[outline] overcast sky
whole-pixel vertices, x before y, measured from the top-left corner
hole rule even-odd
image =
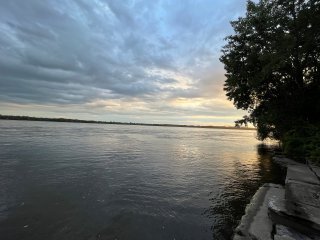
[[[226,43],[222,39],[233,32],[229,22],[245,14],[246,0],[180,0],[169,0],[165,1],[149,0],[134,1],[116,0],[103,1],[99,0],[51,1],[37,0],[0,0],[0,114],[23,115],[49,117],[61,117],[113,121],[215,125],[229,125],[246,113],[235,109],[225,96],[223,85],[225,79],[223,66],[219,61],[222,46]]]

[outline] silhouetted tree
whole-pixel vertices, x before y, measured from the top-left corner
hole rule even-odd
[[[248,0],[246,16],[230,23],[236,33],[227,37],[228,43],[224,46],[220,60],[224,64],[227,78],[224,87],[229,100],[233,100],[235,106],[239,109],[248,110],[249,114],[244,119],[236,121],[237,125],[250,122],[257,126],[259,139],[269,138],[282,139],[286,132],[300,125],[307,124],[319,125],[320,107],[320,0],[261,0],[257,3]]]

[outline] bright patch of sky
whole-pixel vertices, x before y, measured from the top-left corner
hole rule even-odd
[[[183,0],[151,1],[147,0],[135,1],[98,0],[90,1],[81,0],[71,1],[29,1],[11,0],[1,2],[0,7],[0,114],[39,116],[40,117],[61,117],[112,121],[158,123],[215,125],[230,125],[246,113],[235,109],[226,98],[222,87],[225,80],[223,66],[219,61],[222,47],[225,43],[223,38],[232,33],[230,21],[244,15],[246,0],[209,0],[193,1]]]

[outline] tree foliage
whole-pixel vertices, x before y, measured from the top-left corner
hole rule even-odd
[[[320,106],[320,0],[261,0],[257,3],[248,0],[246,16],[230,23],[236,33],[226,38],[227,42],[222,51],[221,61],[225,67],[227,79],[224,86],[228,99],[233,101],[236,107],[248,111],[249,115],[235,124],[251,122],[257,127],[259,139],[271,138],[282,140],[287,132],[300,126],[307,124],[319,126]]]

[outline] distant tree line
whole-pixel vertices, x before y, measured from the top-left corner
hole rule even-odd
[[[0,119],[9,120],[17,120],[36,121],[43,121],[62,122],[69,122],[88,123],[107,123],[112,124],[117,122],[106,122],[102,121],[86,120],[73,119],[61,118],[51,118],[39,117],[21,116],[2,115],[0,115]]]
[[[15,120],[36,121],[40,121],[61,122],[66,122],[85,123],[106,124],[128,125],[152,126],[174,127],[183,127],[202,128],[206,128],[227,129],[233,129],[248,130],[252,130],[255,128],[239,128],[224,126],[204,126],[192,125],[172,124],[154,124],[142,123],[126,122],[106,121],[85,120],[74,119],[60,118],[52,118],[38,117],[22,116],[2,115],[0,113],[0,119],[7,120]]]
[[[284,150],[288,155],[298,158],[305,158],[320,162],[320,154],[320,0],[262,0],[258,2],[248,1],[246,16],[230,23],[236,33],[226,38],[227,43],[223,48],[220,60],[224,64],[227,78],[224,86],[228,99],[233,101],[234,105],[239,109],[247,110],[250,114],[237,121],[236,125],[252,123],[257,127],[258,138],[262,140],[268,138],[280,140],[283,144]]]

